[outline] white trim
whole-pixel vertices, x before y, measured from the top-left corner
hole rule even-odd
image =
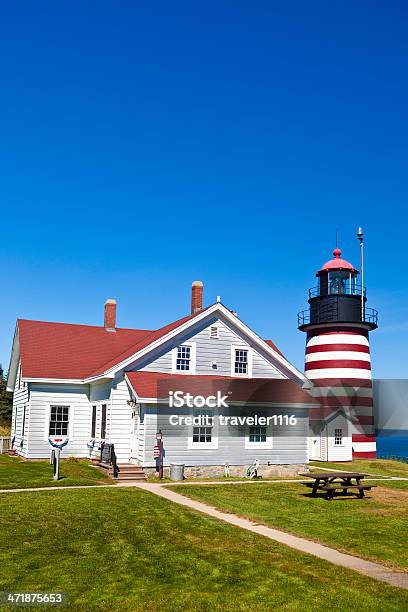
[[[12,392],[15,390],[15,386],[17,371],[18,366],[20,362],[20,350],[18,330],[18,323],[15,328],[14,334],[13,338],[12,349],[10,357],[7,380],[7,391]]]
[[[68,407],[68,432],[67,436],[71,441],[74,437],[74,405],[69,403],[63,402],[51,402],[46,405],[46,418],[44,436],[44,440],[48,443],[51,411],[51,407],[54,406]]]
[[[187,341],[179,344],[173,348],[171,352],[172,360],[172,374],[196,374],[196,341]],[[190,370],[176,370],[178,348],[183,346],[190,347]]]
[[[90,409],[89,426],[89,439],[96,439],[96,431],[97,413],[98,407],[97,402],[91,402],[90,400],[89,405]],[[93,436],[92,435],[92,425],[93,407],[97,408],[96,409],[95,414],[95,432]]]
[[[251,346],[245,345],[232,344],[230,353],[231,357],[231,377],[238,378],[252,378],[253,364],[253,350]],[[239,373],[235,373],[235,350],[242,350],[247,351],[248,357],[248,365],[247,370],[248,370],[246,374]]]
[[[245,449],[254,449],[252,450],[261,449],[273,449],[273,440],[272,429],[270,425],[268,426],[253,426],[256,427],[260,427],[266,430],[266,442],[252,442],[249,440],[250,430],[251,426],[247,426],[245,432]]]

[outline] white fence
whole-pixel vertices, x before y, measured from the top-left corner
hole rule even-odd
[[[4,437],[0,436],[0,454],[7,452],[7,450],[11,448],[11,437]]]

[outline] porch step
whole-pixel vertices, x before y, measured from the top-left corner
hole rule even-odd
[[[145,480],[145,475],[143,469],[139,466],[132,464],[127,463],[125,464],[118,464],[119,472],[117,480],[124,480],[128,481],[137,480]],[[109,476],[113,479],[113,470],[112,466],[100,463],[100,467],[104,468]]]

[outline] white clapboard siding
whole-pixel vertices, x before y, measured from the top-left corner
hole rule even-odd
[[[83,457],[87,455],[87,443],[90,437],[90,418],[89,385],[33,384],[31,385],[30,400],[30,417],[28,450],[30,458],[43,458],[49,456],[51,448],[48,441],[49,409],[50,405],[66,405],[70,406],[69,414],[71,434],[69,444],[62,450],[62,456]]]
[[[181,408],[176,411],[162,406],[159,418],[155,407],[150,405],[144,405],[142,410],[145,429],[145,450],[143,464],[146,468],[154,466],[153,450],[156,443],[155,435],[159,427],[162,431],[165,454],[165,465],[175,462],[182,462],[188,465],[221,465],[228,461],[231,465],[247,465],[257,458],[261,463],[282,464],[291,464],[306,463],[308,459],[307,439],[308,423],[308,412],[304,409],[294,411],[269,408],[253,409],[253,413],[266,416],[276,414],[296,414],[298,424],[279,427],[272,427],[272,448],[268,449],[263,448],[253,449],[245,448],[245,428],[222,426],[218,426],[218,448],[212,449],[188,449],[189,428],[168,425],[168,415],[175,414],[186,415],[192,413],[188,409]],[[240,415],[240,410],[230,407],[229,411],[222,411],[226,415]]]
[[[26,383],[22,383],[20,379],[21,367],[19,363],[16,381],[16,386],[13,397],[12,422],[11,436],[15,437],[14,446],[18,453],[24,456],[28,456],[28,436],[30,421],[30,404],[29,400],[30,396],[29,387]],[[24,437],[22,431],[24,419],[25,421],[24,432]],[[24,418],[24,410],[25,412],[25,420]]]
[[[129,390],[126,382],[121,374],[115,378],[112,385],[110,409],[111,409],[111,425],[109,433],[109,442],[114,444],[116,455],[119,461],[128,461],[130,458],[130,439],[132,427],[132,409],[127,403],[130,398]]]
[[[253,358],[252,377],[284,378],[283,374],[272,364],[269,356],[243,336],[241,332],[228,321],[217,318],[212,318],[191,328],[187,334],[179,336],[150,355],[128,367],[127,370],[135,370],[154,371],[168,373],[172,373],[172,349],[184,342],[194,342],[196,346],[196,374],[231,376],[231,346],[247,348],[252,348]],[[210,338],[210,327],[218,327],[218,338]],[[212,365],[217,364],[215,369]]]

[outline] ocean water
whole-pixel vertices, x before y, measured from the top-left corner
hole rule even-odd
[[[404,459],[408,461],[408,430],[382,430],[377,433],[377,455],[379,458],[392,457],[396,457]]]

